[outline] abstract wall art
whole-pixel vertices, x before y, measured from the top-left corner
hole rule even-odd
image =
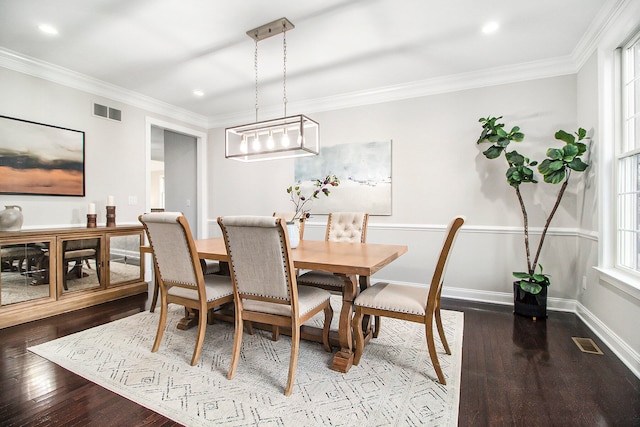
[[[85,164],[84,160],[85,136],[84,132],[0,115],[0,194],[44,195],[67,196],[85,196]]]
[[[322,178],[330,174],[335,174],[340,180],[340,186],[331,189],[330,197],[320,197],[312,202],[310,214],[327,214],[331,212],[366,212],[372,215],[391,215],[391,190],[392,186],[391,159],[391,140],[378,142],[352,143],[341,144],[330,146],[322,146],[318,156],[297,158],[294,165],[295,181],[305,188],[313,188],[313,180]],[[308,190],[304,192],[309,194]]]

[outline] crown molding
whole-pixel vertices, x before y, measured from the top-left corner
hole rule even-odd
[[[89,93],[100,96],[126,104],[170,117],[198,127],[207,128],[208,124],[206,117],[174,106],[158,100],[88,76],[74,71],[39,60],[5,48],[0,47],[0,66],[9,69]]]
[[[401,84],[297,102],[289,102],[288,107],[290,112],[302,111],[306,114],[326,111],[330,111],[460,91],[559,76],[574,74],[579,70],[574,59],[568,56],[501,67],[488,68],[478,71],[428,79]],[[0,66],[16,71],[117,101],[176,119],[189,124],[205,128],[225,127],[232,123],[248,123],[254,120],[255,110],[249,110],[214,116],[208,118],[155,99],[55,65],[0,47]],[[280,115],[281,105],[262,108],[263,115],[276,117]]]
[[[505,84],[573,74],[577,73],[578,69],[575,62],[570,56],[532,62],[501,67],[497,67],[476,71],[377,88],[370,90],[354,92],[299,102],[288,102],[287,107],[290,112],[302,111],[306,114],[326,111],[330,111],[421,97]],[[254,120],[255,111],[251,110],[209,117],[209,126],[213,128],[226,126],[230,123],[248,123]],[[260,110],[267,116],[278,116],[282,106],[272,106]]]
[[[618,16],[632,0],[608,0],[601,8],[574,49],[571,56],[579,70],[582,67],[597,48],[603,36]]]

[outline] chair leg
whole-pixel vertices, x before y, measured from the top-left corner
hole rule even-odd
[[[374,325],[373,338],[377,338],[379,334],[381,326],[381,316],[375,316],[374,321]]]
[[[242,341],[243,329],[243,322],[241,314],[236,309],[235,318],[235,326],[234,343],[231,363],[227,378],[232,379],[235,375],[239,360]]]
[[[161,297],[161,309],[157,332],[156,337],[154,344],[152,348],[152,352],[156,352],[158,349],[162,338],[166,323],[167,316],[168,306],[166,299],[166,295],[162,294]]]
[[[244,324],[247,330],[247,332],[249,335],[253,335],[254,333],[253,327],[253,323],[250,321],[245,321]]]
[[[279,326],[275,325],[272,325],[272,341],[278,341],[279,339],[280,331]]]
[[[364,334],[362,328],[362,324],[364,315],[364,311],[361,307],[357,306],[355,310],[355,314],[352,321],[352,328],[354,332],[354,343],[355,351],[353,363],[354,365],[358,365],[362,355],[364,346]]]
[[[330,328],[334,313],[329,301],[327,305],[324,309],[324,316],[325,314],[323,329],[323,341],[324,347],[327,352],[331,352],[332,351],[330,342],[329,338]]]
[[[191,363],[192,367],[196,365],[201,353],[206,330],[207,320],[207,312],[206,308],[200,307],[199,312],[198,330],[196,344],[192,358]]]
[[[440,308],[438,306],[435,311],[436,324],[441,341],[442,344],[445,350],[446,354],[451,355],[451,353],[444,331],[441,318]]]
[[[156,273],[154,273],[154,288],[151,305],[150,308],[150,312],[154,312],[156,306],[158,295],[159,287],[159,283],[157,279]]]
[[[291,395],[294,384],[298,358],[299,351],[300,333],[300,325],[298,324],[296,325],[292,325],[291,332],[291,351],[289,368],[288,377],[286,388],[284,394],[287,396]]]
[[[433,328],[432,315],[425,325],[426,335],[428,350],[431,360],[437,375],[439,381],[442,385],[446,385],[446,381],[439,363],[438,357],[436,352],[433,334]]]

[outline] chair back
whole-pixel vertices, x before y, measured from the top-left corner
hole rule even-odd
[[[335,212],[329,214],[327,224],[325,240],[335,242],[365,243],[367,230],[368,218],[368,214],[359,212]]]
[[[155,268],[161,284],[194,289],[198,289],[200,295],[204,295],[204,279],[194,241],[187,220],[181,212],[154,212],[140,215],[138,219],[143,225],[152,250]]]
[[[451,250],[457,237],[458,232],[465,220],[465,216],[456,216],[449,223],[446,230],[442,248],[438,260],[435,270],[433,274],[430,286],[428,298],[428,306],[432,305],[431,303],[439,298],[442,288]]]
[[[245,299],[252,299],[292,305],[297,304],[297,292],[293,262],[291,258],[285,221],[278,217],[254,216],[228,216],[218,218],[218,222],[222,230],[229,257],[231,274],[236,296]]]

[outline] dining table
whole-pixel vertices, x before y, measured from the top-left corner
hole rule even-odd
[[[352,322],[353,312],[353,302],[357,294],[371,285],[371,276],[407,252],[409,248],[405,245],[370,243],[355,243],[308,240],[300,240],[298,247],[291,249],[291,255],[296,269],[326,271],[340,276],[344,282],[341,296],[342,302],[338,324],[337,339],[340,349],[334,354],[331,369],[344,373],[348,372],[352,365],[354,356]],[[223,237],[194,240],[199,259],[214,260],[228,264],[229,259]],[[365,342],[371,338],[371,328],[367,326],[367,338]]]

